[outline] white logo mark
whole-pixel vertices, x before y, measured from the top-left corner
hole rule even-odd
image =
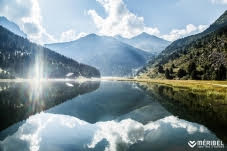
[[[196,142],[194,141],[189,141],[188,144],[191,148],[194,148],[196,146]]]

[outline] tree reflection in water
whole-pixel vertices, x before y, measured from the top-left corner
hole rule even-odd
[[[29,116],[34,114],[45,110],[62,103],[73,98],[85,93],[91,92],[99,88],[100,83],[97,81],[89,81],[82,83],[70,83],[69,87],[69,83],[61,82],[38,82],[5,83],[0,83],[0,111],[1,109],[0,120],[1,120],[0,131],[15,123],[25,119]]]
[[[157,99],[163,107],[175,116],[188,121],[199,123],[207,127],[226,143],[227,141],[227,128],[226,130],[227,124],[227,105],[222,103],[227,98],[227,94],[223,95],[210,95],[210,93],[202,91],[202,92],[189,89],[179,88],[175,88],[170,86],[155,84],[140,84],[141,88],[148,92],[149,95]]]

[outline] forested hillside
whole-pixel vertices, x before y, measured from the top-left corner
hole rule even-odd
[[[156,78],[179,79],[191,79],[200,80],[198,79],[207,80],[226,80],[227,55],[227,10],[219,19],[206,30],[199,34],[181,39],[174,42],[169,46],[154,60],[150,61],[149,65],[142,69],[139,73],[140,77]]]
[[[32,43],[28,40],[14,34],[8,30],[1,26],[0,27],[0,69],[1,67],[0,74],[0,78],[11,78],[15,77],[20,78],[31,78],[35,76],[37,70],[41,72],[40,76],[44,77],[53,78],[63,78],[68,73],[74,73],[74,76],[97,77],[101,76],[100,75],[99,71],[93,67],[87,65],[81,64],[75,61],[48,49],[36,44]]]

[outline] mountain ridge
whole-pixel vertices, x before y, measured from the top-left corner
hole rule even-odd
[[[176,50],[196,40],[197,39],[199,39],[216,30],[219,28],[223,27],[227,25],[227,9],[220,17],[205,30],[203,32],[193,35],[179,39],[173,42],[163,51],[164,54],[173,53],[171,50]]]
[[[112,37],[105,36],[101,36],[94,34],[90,34],[86,36],[74,41],[62,43],[47,44],[45,47],[52,49],[56,51],[69,57],[69,56],[83,63],[94,66],[99,69],[104,76],[128,76],[133,72],[131,71],[141,67],[146,64],[148,59],[150,58],[151,54],[124,43]]]
[[[170,43],[170,42],[156,36],[148,34],[149,33],[143,32],[142,33],[134,37],[130,38],[125,38],[119,35],[118,35],[114,37],[121,41],[128,44],[133,46],[137,48],[145,51],[150,53],[157,54],[158,54],[167,47]]]
[[[8,20],[6,17],[2,16],[0,16],[0,25],[7,29],[15,34],[24,38],[27,38],[27,35],[20,29],[18,25],[13,22]]]
[[[8,74],[10,77],[28,78],[32,78],[37,75],[35,68],[37,64],[39,68],[38,70],[43,71],[42,73],[38,73],[41,77],[52,78],[65,78],[67,73],[72,73],[76,76],[82,76],[90,78],[91,77],[100,77],[99,71],[95,68],[84,64],[78,63],[78,62],[57,53],[49,49],[43,47],[34,43],[32,43],[28,40],[13,33],[4,27],[0,26],[0,68],[4,71],[6,75],[2,75],[3,74],[1,71],[1,76],[5,77],[6,79]]]
[[[205,80],[226,80],[227,56],[227,10],[208,28],[204,32],[177,40],[169,46],[158,56],[154,59],[149,62],[147,66],[146,66],[137,74],[142,76],[140,77],[156,78],[179,79],[192,79],[196,80],[200,79]]]

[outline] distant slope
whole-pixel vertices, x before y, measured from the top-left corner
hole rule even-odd
[[[180,39],[174,42],[169,46],[157,57],[151,61],[148,66],[144,67],[139,73],[142,77],[159,78],[191,79],[217,80],[226,80],[227,55],[227,10],[225,13],[216,20],[208,29],[203,32],[196,35],[191,36]]]
[[[64,78],[67,73],[74,73],[74,76],[97,77],[101,76],[98,70],[92,67],[83,64],[79,64],[79,63],[75,61],[43,47],[30,42],[28,40],[14,34],[8,30],[1,26],[0,27],[0,68],[10,74],[10,76],[25,78],[29,77],[32,78],[36,75],[36,65],[38,65],[38,69],[42,71],[43,69],[42,75],[43,77],[56,78]],[[39,60],[39,62],[36,61]]]
[[[165,40],[152,35],[150,35],[144,32],[145,33],[141,33],[141,34],[130,39],[124,38],[120,36],[118,36],[114,37],[121,41],[128,44],[133,46],[135,47],[151,53],[156,54],[157,54],[164,50],[170,43],[170,42]]]
[[[0,25],[7,29],[15,34],[24,38],[27,38],[27,35],[22,31],[21,30],[18,25],[13,22],[9,21],[6,17],[1,17],[0,15]]]
[[[45,45],[46,47],[56,51],[66,56],[70,57],[83,63],[97,67],[101,72],[102,76],[126,76],[131,75],[133,71],[145,65],[148,59],[150,58],[151,54],[143,51],[121,42],[115,39],[115,38],[103,36],[99,36],[95,34],[91,34],[86,36],[75,41],[64,43],[49,44]]]
[[[203,37],[210,33],[213,33],[211,32],[215,31],[220,28],[223,27],[227,26],[227,11],[225,11],[223,15],[222,15],[208,28],[204,31],[201,33],[194,35],[183,38],[175,41],[170,45],[163,51],[163,54],[169,54],[177,51],[183,48],[187,45],[194,41]]]

